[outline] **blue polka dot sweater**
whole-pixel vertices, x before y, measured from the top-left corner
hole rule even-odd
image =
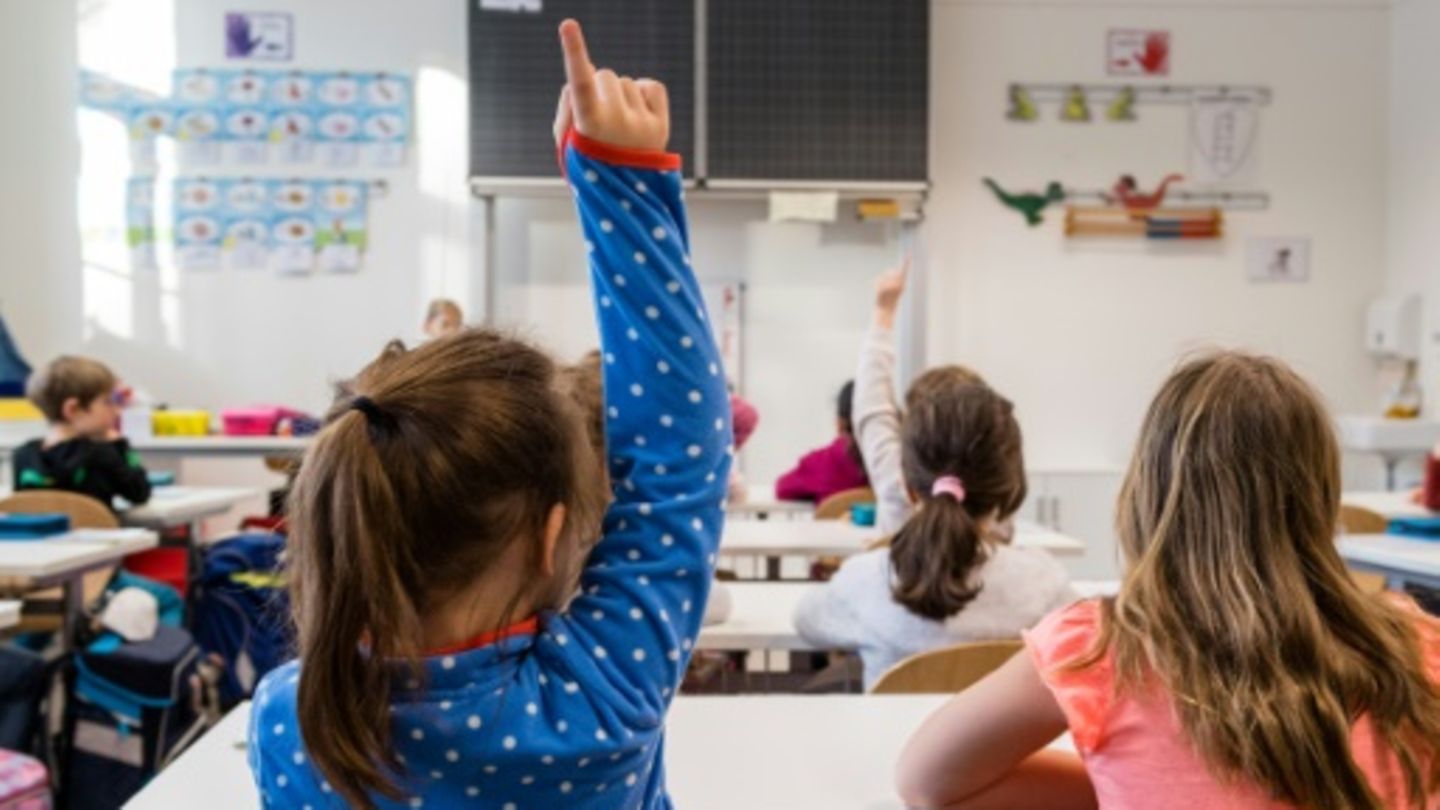
[[[730,460],[731,433],[724,377],[698,285],[690,270],[678,161],[674,156],[616,149],[573,135],[563,155],[586,239],[603,347],[609,462],[616,497],[604,520],[603,534],[582,575],[580,593],[564,612],[541,615],[538,631],[459,653],[425,660],[425,683],[398,684],[393,697],[392,739],[405,768],[402,801],[376,800],[382,808],[668,808],[663,763],[665,713],[685,670],[704,612],[723,520],[722,502]],[[293,661],[268,675],[256,691],[249,745],[249,762],[266,808],[332,808],[345,806],[306,759],[294,705],[301,665]]]

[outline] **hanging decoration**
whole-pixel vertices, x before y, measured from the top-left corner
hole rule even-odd
[[[1237,105],[1246,105],[1253,108],[1269,105],[1272,92],[1266,87],[1215,86],[1211,85],[1149,85],[1068,83],[1012,83],[1007,89],[1006,119],[1018,122],[1031,122],[1039,119],[1039,106],[1046,104],[1059,104],[1060,119],[1069,122],[1091,121],[1090,105],[1103,106],[1105,119],[1111,122],[1128,123],[1139,119],[1139,108],[1149,105],[1189,106],[1195,104],[1212,109],[1212,116],[1223,102],[1229,102],[1232,109]]]
[[[1084,89],[1078,85],[1071,88],[1062,107],[1061,120],[1068,122],[1088,122],[1091,118],[1088,104]]]

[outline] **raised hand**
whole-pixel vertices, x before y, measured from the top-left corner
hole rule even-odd
[[[608,69],[597,70],[590,60],[580,25],[570,18],[560,23],[559,34],[563,51],[567,82],[560,95],[554,129],[557,145],[571,127],[583,136],[612,146],[644,150],[663,151],[668,141],[670,123],[667,91],[662,83],[651,79],[623,77]]]
[[[910,258],[908,253],[899,266],[888,270],[878,277],[875,284],[875,323],[883,328],[892,328],[900,299],[904,291],[910,265]]]

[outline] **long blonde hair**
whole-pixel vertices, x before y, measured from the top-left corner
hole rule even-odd
[[[1118,692],[1144,690],[1158,683],[1169,691],[1183,734],[1219,780],[1256,784],[1277,800],[1308,808],[1384,808],[1349,746],[1352,726],[1361,715],[1369,716],[1379,740],[1398,756],[1408,797],[1418,807],[1440,784],[1440,691],[1426,676],[1415,619],[1386,598],[1366,595],[1353,584],[1335,546],[1340,489],[1339,454],[1326,409],[1310,386],[1284,364],[1273,359],[1223,351],[1184,363],[1166,382],[1151,405],[1119,499],[1117,529],[1128,567],[1118,597],[1104,605],[1101,634],[1093,651],[1070,666],[1081,668],[1112,654]]]

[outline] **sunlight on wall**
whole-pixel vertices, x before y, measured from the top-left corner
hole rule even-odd
[[[468,261],[468,223],[470,199],[466,180],[468,173],[468,96],[464,79],[449,70],[427,66],[420,69],[416,79],[416,128],[414,154],[418,157],[418,181],[420,191],[430,199],[426,205],[438,206],[436,219],[444,223],[440,234],[425,236],[421,244],[421,301],[447,296],[462,302],[471,301],[471,277]],[[480,313],[467,313],[467,317],[472,319]]]
[[[137,275],[156,271],[134,268],[126,235],[127,183],[133,177],[127,124],[110,115],[83,109],[79,115],[81,166],[78,189],[78,208],[83,266],[82,283],[85,340],[93,340],[101,331],[126,340],[137,337],[136,313]],[[156,95],[168,95],[175,58],[173,0],[79,0],[77,37],[80,67]],[[176,288],[179,280],[172,270],[159,280],[162,286],[157,289],[152,281],[139,286],[162,295],[161,313],[166,342],[174,345],[180,333]],[[169,235],[168,187],[173,175],[173,144],[160,143],[160,166],[172,168],[156,173],[155,182],[157,202],[154,221],[158,235]],[[160,245],[169,239],[157,238]]]

